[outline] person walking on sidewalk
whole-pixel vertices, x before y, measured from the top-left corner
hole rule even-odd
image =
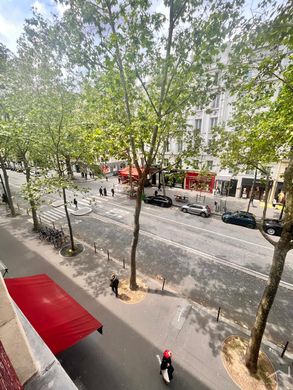
[[[78,205],[77,200],[74,196],[73,204],[74,203],[76,209],[78,209]]]
[[[100,196],[103,196],[103,190],[102,185],[99,189],[99,192]]]
[[[104,191],[102,192],[104,192],[104,196],[107,196],[107,191],[106,187],[104,187]]]
[[[112,197],[114,197],[114,192],[115,194],[114,188],[111,188]]]
[[[110,281],[110,286],[112,290],[115,294],[116,298],[118,298],[118,290],[119,280],[116,275],[117,274],[112,274]]]
[[[174,369],[172,365],[172,359],[171,361],[172,354],[171,350],[168,349],[164,351],[160,367],[160,373],[162,376],[165,383],[171,383],[169,382],[173,379],[173,375]]]

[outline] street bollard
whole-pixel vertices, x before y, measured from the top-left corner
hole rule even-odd
[[[125,270],[125,258],[123,258],[123,267]]]
[[[110,259],[110,257],[109,250],[107,250],[108,262]]]
[[[94,250],[96,254],[97,252],[96,241],[95,243],[94,241]]]
[[[288,346],[289,342],[290,341],[287,341],[281,354],[281,358],[283,358]]]
[[[219,321],[220,311],[221,311],[221,307],[219,307],[218,310],[217,319],[217,323]]]
[[[164,278],[163,278],[162,291],[164,291],[164,288],[166,279]]]

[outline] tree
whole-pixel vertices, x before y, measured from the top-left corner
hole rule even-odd
[[[16,214],[11,194],[8,176],[5,164],[7,160],[11,150],[11,139],[10,134],[7,128],[9,120],[9,117],[5,103],[5,100],[7,92],[7,81],[10,67],[13,62],[13,55],[4,45],[0,44],[0,95],[1,99],[0,108],[0,164],[3,174],[5,186],[2,182],[4,192],[7,198],[7,202],[9,206],[11,212],[11,216],[16,216]]]
[[[271,2],[262,2],[260,6],[262,20],[255,18],[244,26],[237,42],[232,48],[229,83],[231,92],[237,97],[233,118],[230,124],[234,131],[223,130],[217,146],[223,166],[234,166],[261,168],[267,173],[269,164],[285,159],[289,161],[284,176],[284,191],[286,198],[286,204],[283,229],[280,239],[276,242],[264,233],[261,224],[259,228],[265,239],[273,245],[274,251],[271,268],[265,289],[258,307],[254,324],[251,330],[251,335],[245,358],[245,363],[251,374],[255,374],[257,370],[257,363],[262,339],[266,326],[267,320],[277,292],[287,254],[293,247],[293,131],[292,127],[293,111],[292,107],[293,79],[292,53],[293,29],[291,21],[293,6],[289,3],[269,9],[271,16],[265,21],[263,17],[267,6]],[[263,217],[266,211],[265,206]]]
[[[216,59],[225,47],[225,40],[237,24],[239,7],[243,1],[183,1],[169,0],[164,2],[168,16],[154,11],[149,1],[123,2],[112,0],[104,0],[96,2],[76,0],[63,1],[70,5],[60,23],[65,41],[69,58],[76,64],[85,67],[91,74],[96,71],[105,77],[108,95],[121,108],[120,121],[116,123],[114,134],[121,134],[127,143],[126,152],[131,166],[135,166],[139,176],[134,221],[134,228],[131,249],[131,264],[130,289],[136,289],[136,252],[139,236],[139,219],[144,185],[151,168],[167,138],[185,132],[187,120],[193,108],[205,105],[211,100],[217,92],[215,87],[216,69],[222,65]],[[119,132],[121,118],[123,123]],[[139,163],[141,158],[144,166]]]
[[[48,177],[43,180],[37,180],[32,187],[29,182],[24,192],[35,202],[39,197],[38,191],[43,192],[45,187],[48,193],[61,188],[71,243],[71,251],[75,251],[74,237],[67,205],[66,189],[75,187],[71,181],[66,179],[65,172],[69,172],[69,180],[71,176],[71,158],[76,161],[87,156],[86,131],[76,120],[78,116],[78,109],[77,104],[79,96],[76,89],[77,88],[74,75],[65,68],[66,63],[59,51],[55,49],[54,36],[52,26],[37,14],[33,23],[32,19],[25,24],[25,32],[20,39],[18,49],[19,60],[22,66],[21,72],[25,73],[26,67],[31,67],[30,76],[25,85],[27,91],[28,109],[23,112],[18,107],[14,107],[15,112],[21,113],[25,123],[25,140],[27,140],[28,128],[38,146],[38,153],[30,153],[30,159],[41,162],[43,166],[57,173],[57,177]],[[24,161],[26,161],[25,150],[23,154]]]

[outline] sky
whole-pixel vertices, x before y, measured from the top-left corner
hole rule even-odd
[[[64,8],[60,4],[56,5],[53,0],[0,0],[0,42],[2,43],[12,51],[16,53],[16,42],[20,35],[23,29],[23,25],[26,18],[30,18],[32,15],[32,8],[34,7],[38,12],[42,14],[49,15],[50,13],[61,14],[64,12]]]
[[[33,7],[41,14],[48,16],[52,13],[62,15],[65,10],[64,6],[55,3],[54,0],[0,0],[0,42],[2,43],[12,51],[16,52],[17,41],[23,29],[23,25],[26,18],[30,18],[32,15],[32,9]],[[164,13],[163,0],[153,0],[154,4],[154,10]],[[246,0],[246,11],[248,12],[259,0]],[[277,3],[281,3],[286,2],[286,0],[277,0]]]

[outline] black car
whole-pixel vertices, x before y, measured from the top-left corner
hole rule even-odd
[[[156,195],[152,196],[147,196],[144,198],[144,202],[146,203],[155,205],[163,207],[171,207],[172,205],[172,200],[170,197],[161,195]]]
[[[253,229],[257,226],[255,218],[253,214],[248,212],[242,211],[238,211],[234,212],[225,212],[222,216],[222,220],[223,222],[242,226]]]
[[[281,236],[282,231],[283,227],[283,221],[281,221],[274,219],[265,219],[263,225],[263,229],[266,233],[270,235]]]

